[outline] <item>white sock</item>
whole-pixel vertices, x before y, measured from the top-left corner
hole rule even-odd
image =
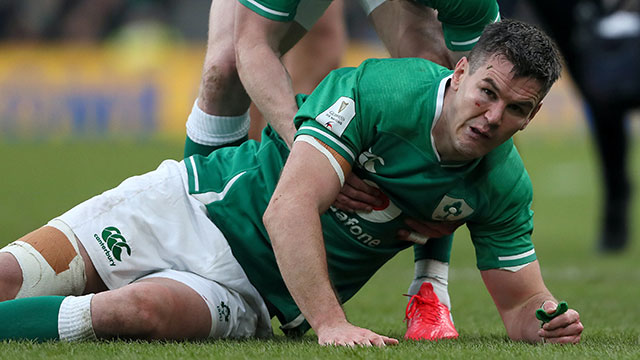
[[[69,296],[64,298],[59,309],[58,320],[58,331],[60,340],[67,341],[73,341],[94,340],[97,338],[93,329],[91,314],[91,301],[94,295],[94,293],[82,296]]]
[[[186,125],[186,132],[188,137],[193,141],[199,144],[209,146],[217,146],[226,144],[240,139],[248,134],[250,121],[249,115],[249,111],[242,115],[238,116],[220,116],[207,114],[198,107],[196,99],[193,106],[192,111],[188,118]]]
[[[423,282],[428,282],[432,284],[434,291],[441,303],[447,306],[451,311],[451,305],[448,290],[448,274],[449,264],[443,262],[431,259],[422,259],[415,262],[415,277],[410,286],[408,292],[409,295],[415,295],[419,290]]]

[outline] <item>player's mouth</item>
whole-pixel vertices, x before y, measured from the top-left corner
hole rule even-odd
[[[488,130],[484,130],[480,127],[474,126],[469,126],[468,129],[468,133],[471,138],[481,140],[486,140],[490,139],[491,136],[489,131]]]

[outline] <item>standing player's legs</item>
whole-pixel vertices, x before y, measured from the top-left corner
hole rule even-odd
[[[237,74],[233,34],[235,9],[239,4],[237,0],[212,1],[209,17],[209,27],[207,47],[198,97],[187,123],[187,136],[184,153],[185,157],[195,154],[207,155],[216,148],[229,143],[240,142],[246,139],[249,123],[248,111],[250,100]]]
[[[235,0],[221,0],[212,2],[210,13],[208,43],[199,95],[187,122],[187,136],[184,153],[185,157],[195,154],[207,155],[212,151],[220,147],[239,144],[247,139],[250,121],[249,112],[250,99],[238,75],[236,59],[236,49],[234,43],[234,34],[236,7],[240,12],[250,13],[254,16],[261,16],[246,8]],[[325,0],[301,0],[295,19],[289,23],[281,41],[277,46],[278,53],[284,54],[300,40],[322,14],[330,2]]]

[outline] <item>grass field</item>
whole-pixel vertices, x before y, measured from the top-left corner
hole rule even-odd
[[[459,340],[434,343],[401,342],[398,346],[381,349],[358,349],[324,348],[317,346],[313,334],[298,340],[288,340],[277,330],[275,339],[267,341],[231,341],[180,343],[115,341],[77,344],[13,342],[0,344],[0,359],[62,358],[151,358],[155,359],[236,358],[413,358],[564,359],[636,359],[640,358],[640,228],[636,221],[632,230],[632,248],[619,256],[601,256],[595,252],[595,239],[599,224],[600,180],[588,137],[545,136],[541,133],[520,136],[517,140],[533,181],[535,193],[535,223],[534,241],[547,285],[558,298],[566,300],[581,313],[585,329],[582,343],[576,346],[533,346],[508,341],[498,315],[475,267],[473,248],[464,229],[455,238],[450,276],[450,288],[456,325],[460,333]],[[0,150],[3,160],[0,164],[0,246],[8,243],[79,202],[117,184],[126,177],[153,169],[165,158],[178,158],[182,151],[181,139],[95,140],[44,143],[0,142]],[[402,337],[405,299],[401,294],[405,291],[413,272],[411,252],[403,252],[385,266],[359,294],[344,307],[352,322],[398,338]],[[640,146],[636,145],[632,157],[635,188],[640,189]],[[640,201],[635,201],[634,215],[640,215]]]

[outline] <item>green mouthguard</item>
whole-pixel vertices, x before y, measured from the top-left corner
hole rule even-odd
[[[556,310],[553,313],[549,314],[545,311],[542,307],[536,310],[536,318],[544,323],[547,323],[556,317],[564,313],[568,310],[568,306],[567,302],[563,301],[561,301],[557,306]]]

